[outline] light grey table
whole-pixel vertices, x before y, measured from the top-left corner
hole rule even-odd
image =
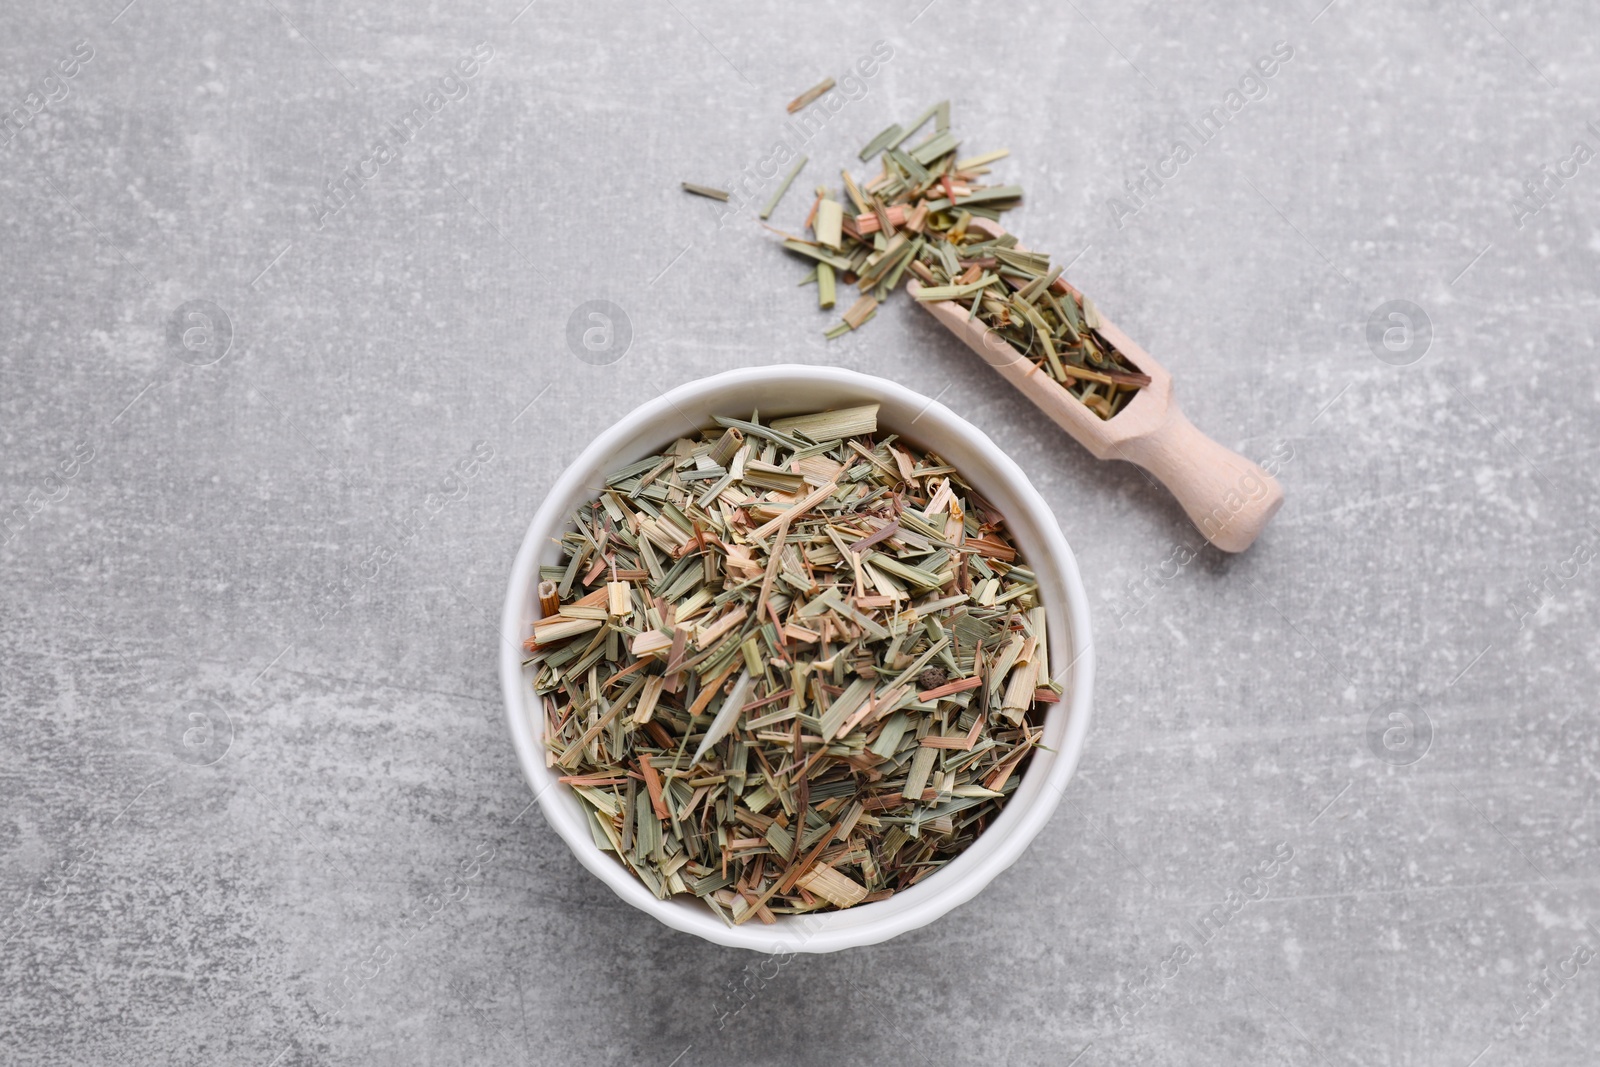
[[[1596,732],[1600,252],[1600,80],[1591,7],[1486,1],[1007,5],[1003,18],[954,1],[794,5],[766,15],[735,4],[393,4],[68,2],[0,13],[3,242],[0,858],[0,1059],[7,1063],[340,1064],[576,1063],[1507,1064],[1593,1064],[1600,1049],[1600,732]],[[496,615],[512,553],[543,491],[591,434],[671,382],[777,360],[847,365],[935,393],[1019,458],[1054,507],[1083,568],[1095,611],[1099,677],[1091,742],[1064,804],[1025,858],[976,900],[932,926],[879,947],[775,966],[672,933],[608,896],[532,811],[501,721]],[[1012,224],[1170,368],[1195,423],[1278,471],[1289,501],[1261,542],[1238,559],[1203,550],[1175,506],[1129,466],[1094,462],[904,300],[839,342],[754,214],[683,195],[678,181],[747,185],[758,204],[780,139],[813,159],[773,222],[797,229],[806,198],[879,129],[947,95],[970,149],[1011,148],[998,173],[1028,189]],[[802,147],[782,106],[824,75],[851,72],[879,39],[893,55],[847,85]],[[616,304],[611,331],[568,345],[588,301]]]

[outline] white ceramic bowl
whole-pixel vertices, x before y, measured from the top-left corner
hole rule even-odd
[[[842,369],[779,365],[731,371],[684,384],[641,406],[599,435],[555,482],[533,520],[515,560],[503,612],[501,674],[510,730],[523,770],[549,822],[585,866],[621,898],[673,928],[722,945],[769,952],[825,952],[880,942],[930,922],[970,899],[1017,858],[1047,821],[1074,771],[1088,727],[1093,664],[1087,601],[1075,560],[1049,507],[1016,464],[985,435],[939,403],[890,381]],[[657,900],[615,856],[597,849],[576,796],[546,764],[542,735],[544,720],[517,647],[537,617],[538,566],[559,562],[557,539],[578,506],[596,497],[605,475],[710,422],[712,414],[745,417],[758,408],[763,418],[875,402],[880,403],[880,427],[941,455],[1005,516],[1015,543],[1038,577],[1049,624],[1051,669],[1064,686],[1063,699],[1047,712],[1042,750],[1035,752],[1019,785],[992,825],[963,853],[915,886],[883,901],[816,915],[780,916],[774,925],[751,922],[732,928],[694,897]]]

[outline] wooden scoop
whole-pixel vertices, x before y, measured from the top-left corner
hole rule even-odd
[[[1206,436],[1187,419],[1171,396],[1171,374],[1102,314],[1098,332],[1150,379],[1111,420],[1102,419],[983,322],[969,316],[968,308],[954,301],[918,302],[1097,458],[1129,460],[1150,473],[1171,491],[1200,532],[1220,550],[1239,553],[1250,546],[1282,504],[1283,492],[1276,480],[1255,464]],[[1006,231],[985,220],[974,220],[970,226],[998,238]],[[907,289],[914,298],[922,285],[911,279]]]

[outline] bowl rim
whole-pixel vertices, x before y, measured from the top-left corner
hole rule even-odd
[[[1087,596],[1076,561],[1050,506],[1011,457],[984,433],[938,401],[891,380],[842,368],[792,364],[771,364],[725,371],[685,382],[624,414],[585,446],[546,491],[515,556],[501,616],[500,675],[508,725],[523,773],[545,817],[583,865],[624,900],[672,928],[724,946],[771,952],[826,952],[878,943],[929,923],[971,899],[1019,857],[1049,820],[1076,768],[1088,731],[1094,668],[1094,652]],[[969,448],[982,451],[1033,517],[1045,551],[1054,555],[1063,592],[1071,661],[1056,674],[1071,670],[1068,694],[1048,711],[1045,719],[1066,715],[1065,733],[1032,804],[1008,803],[1000,815],[1015,822],[960,879],[939,880],[948,867],[895,897],[901,906],[864,923],[861,918],[888,901],[802,917],[798,923],[728,925],[709,909],[656,898],[624,865],[595,846],[587,826],[572,828],[558,776],[545,765],[542,734],[530,725],[540,713],[522,665],[523,616],[534,590],[543,543],[566,525],[569,499],[582,489],[591,468],[600,466],[644,423],[658,420],[685,404],[732,387],[768,385],[786,380],[830,384],[919,408],[933,433],[961,437]],[[829,919],[849,915],[850,924],[835,926]],[[1000,820],[978,839],[994,836]],[[909,906],[904,899],[927,887]],[[1036,759],[1023,784],[1039,769]]]

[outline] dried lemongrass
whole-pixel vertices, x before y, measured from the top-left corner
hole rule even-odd
[[[725,202],[730,199],[730,193],[725,190],[684,181],[680,183],[684,192]]]
[[[796,416],[776,419],[771,422],[772,428],[785,434],[804,436],[813,441],[826,442],[876,433],[878,404],[869,404],[803,416]]]
[[[836,86],[835,78],[829,77],[803,92],[788,103],[786,111],[792,114],[802,109]]]
[[[769,420],[720,417],[696,434],[614,473],[561,539],[563,561],[541,570],[541,606],[557,610],[536,622],[528,646],[535,688],[543,696],[549,757],[586,810],[597,847],[614,852],[656,896],[694,895],[732,924],[883,899],[916,883],[969,845],[998,813],[1041,734],[1034,710],[1061,692],[1049,673],[1046,626],[1035,577],[1010,543],[1003,519],[941,460],[879,430],[876,404]]]
[[[864,326],[909,273],[920,281],[919,301],[956,301],[1101,418],[1113,418],[1149,380],[1102,332],[1092,303],[1062,278],[1063,270],[1042,253],[1017,251],[1015,236],[992,239],[971,224],[974,219],[995,220],[1022,201],[1021,186],[983,184],[991,164],[1010,154],[1005,148],[957,159],[959,141],[950,130],[948,101],[941,101],[903,127],[891,124],[858,153],[863,161],[881,159],[881,173],[862,184],[842,170],[843,191],[855,209],[851,213],[824,187],[806,221],[815,241],[787,237],[785,248],[829,266],[828,289],[824,293],[820,266],[816,269],[820,308],[836,307],[835,283],[856,284],[861,294],[824,335],[833,339]]]
[[[808,156],[801,155],[793,167],[783,179],[758,216],[764,220],[770,217],[800,172],[808,161]]]
[[[817,205],[813,225],[813,231],[819,244],[833,251],[839,251],[842,241],[842,230],[843,212],[841,203],[825,196]],[[849,269],[848,262],[845,269]]]

